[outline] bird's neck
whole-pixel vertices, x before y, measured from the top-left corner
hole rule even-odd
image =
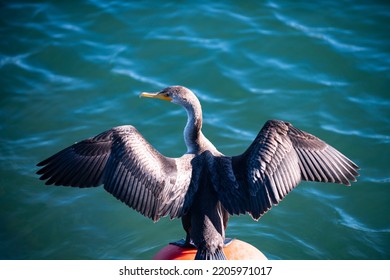
[[[188,120],[187,118],[187,123],[184,130],[184,135],[185,143],[187,147],[187,153],[198,153],[202,151],[205,147],[204,146],[205,143],[209,143],[212,145],[203,134],[201,130],[202,126],[202,111],[201,106],[198,100],[196,100],[196,104],[188,104],[185,108],[187,112]]]

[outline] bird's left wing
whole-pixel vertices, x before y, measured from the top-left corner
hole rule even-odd
[[[172,218],[179,217],[183,214],[183,207],[189,199],[187,193],[190,186],[192,170],[191,161],[193,156],[185,155],[179,158],[167,158],[154,149],[133,126],[119,126],[104,132],[96,136],[77,143],[61,151],[38,164],[42,168],[36,172],[41,175],[40,179],[47,180],[46,184],[80,187],[94,187],[103,184],[105,189],[115,197],[142,214],[156,221],[161,217],[168,215]]]

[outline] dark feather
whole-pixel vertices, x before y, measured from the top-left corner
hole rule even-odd
[[[191,200],[190,196],[186,196],[190,183],[192,168],[190,162],[193,156],[185,155],[180,158],[168,158],[163,156],[150,145],[134,127],[130,126],[117,127],[75,144],[61,151],[38,164],[42,168],[36,173],[41,175],[40,179],[47,180],[46,184],[51,184],[78,187],[95,187],[103,184],[105,189],[120,200],[144,215],[156,221],[163,216],[169,215],[173,218],[181,216],[185,199]]]
[[[350,181],[356,181],[358,166],[335,149],[316,137],[294,127],[290,124],[282,121],[271,120],[266,123],[248,149],[241,155],[230,158],[226,157],[216,158],[216,162],[223,161],[225,165],[220,165],[219,170],[214,170],[213,175],[223,178],[220,184],[214,184],[224,208],[231,214],[241,214],[250,213],[254,219],[258,219],[274,205],[278,204],[289,192],[299,184],[301,180],[321,182],[329,182],[350,185]],[[219,182],[214,177],[214,182]]]

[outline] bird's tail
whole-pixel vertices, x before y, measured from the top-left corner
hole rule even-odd
[[[195,260],[227,260],[227,259],[222,249],[218,248],[213,252],[209,251],[211,250],[205,247],[201,247],[200,249],[199,247],[195,256]]]

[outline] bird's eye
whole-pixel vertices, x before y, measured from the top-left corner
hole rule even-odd
[[[165,97],[169,97],[169,93],[165,93],[164,95]]]

